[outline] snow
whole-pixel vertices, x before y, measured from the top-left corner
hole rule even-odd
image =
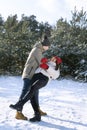
[[[48,115],[41,118],[42,120],[43,121],[39,122],[32,123],[28,121],[24,121],[15,119],[15,115],[16,111],[9,108],[9,105],[12,103],[16,103],[16,102],[18,99],[21,92],[22,86],[23,86],[23,82],[20,76],[0,76],[0,130],[87,130],[87,83],[81,83],[67,79],[56,80],[52,81],[45,87],[41,89],[40,90],[39,96],[40,106],[42,110],[46,111]],[[23,112],[28,118],[31,118],[33,115],[33,111],[31,106],[29,102],[27,102],[24,107]]]

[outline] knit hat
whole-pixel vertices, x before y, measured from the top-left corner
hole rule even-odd
[[[42,46],[50,46],[50,42],[45,34],[43,41],[42,42]]]
[[[61,64],[62,63],[62,59],[59,57],[55,56],[57,63],[57,64]]]

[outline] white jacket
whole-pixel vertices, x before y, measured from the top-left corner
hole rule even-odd
[[[60,70],[58,69],[59,70],[55,70],[56,63],[55,63],[51,61],[47,63],[49,67],[47,70],[40,68],[41,67],[37,68],[38,69],[34,72],[37,73],[41,73],[49,78],[50,80],[58,78],[60,75]]]

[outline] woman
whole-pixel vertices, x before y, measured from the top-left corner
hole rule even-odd
[[[59,67],[62,61],[59,57],[54,57],[48,62],[47,63],[47,59],[43,59],[44,62],[41,63],[40,66],[36,71],[33,77],[32,76],[31,84],[32,84],[31,88],[23,98],[18,102],[14,105],[11,104],[10,106],[11,108],[16,110],[18,111],[22,111],[24,105],[28,100],[32,100],[32,99],[35,95],[35,94],[37,91],[38,90],[43,87],[47,85],[46,84],[49,82],[47,81],[58,78],[60,74],[60,69]],[[39,109],[38,104],[36,100],[37,100],[35,97],[33,101],[35,101],[31,104],[33,104],[32,106],[34,110],[35,114],[33,118],[30,119],[31,122],[39,121],[41,120],[41,116],[38,107]]]

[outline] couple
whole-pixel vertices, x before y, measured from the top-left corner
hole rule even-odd
[[[30,118],[31,123],[32,122],[41,121],[41,115],[39,109],[39,104],[37,102],[38,99],[35,96],[35,92],[36,94],[38,90],[43,87],[47,85],[46,84],[49,82],[47,81],[58,78],[60,74],[60,65],[62,62],[61,58],[60,58],[56,56],[52,57],[49,61],[47,58],[43,58],[42,57],[41,62],[39,66],[36,70],[35,73],[31,79],[30,84],[31,84],[31,88],[30,86],[29,89],[25,95],[24,96],[24,97],[19,100],[15,105],[11,104],[10,107],[11,108],[16,110],[22,113],[23,107],[26,102],[30,100],[32,103],[32,99],[33,99],[32,108],[33,106],[34,113],[35,113],[33,118]]]

